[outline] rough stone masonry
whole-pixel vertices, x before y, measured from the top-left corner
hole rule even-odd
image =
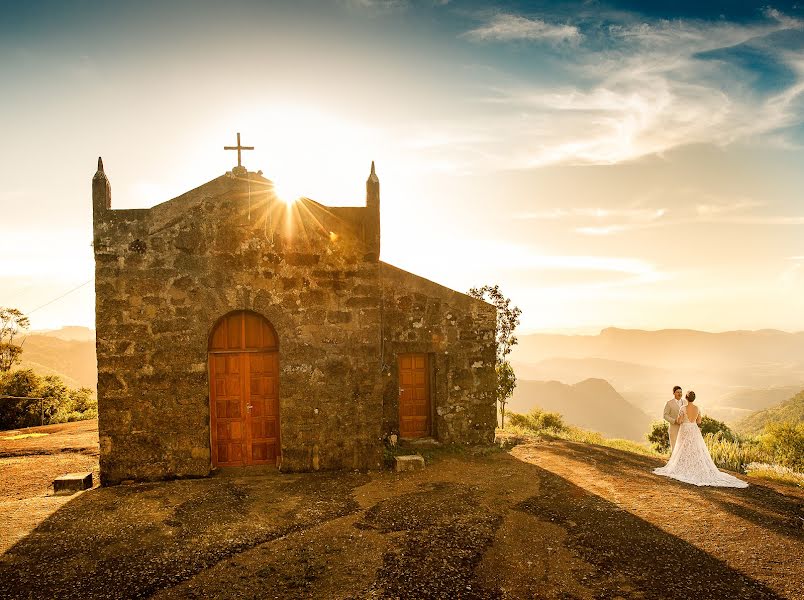
[[[206,475],[220,465],[276,464],[283,472],[325,469],[371,469],[381,466],[383,443],[390,435],[431,437],[444,443],[491,443],[495,427],[495,307],[380,261],[380,185],[372,162],[365,207],[327,207],[305,197],[289,204],[278,198],[271,181],[240,166],[178,197],[148,209],[112,209],[110,184],[100,159],[92,182],[93,204],[101,483],[107,485],[130,479],[147,480]],[[255,356],[278,369],[255,377]],[[212,356],[227,373],[212,381]],[[260,322],[264,337],[249,332],[247,323]],[[242,340],[231,323],[246,323]]]

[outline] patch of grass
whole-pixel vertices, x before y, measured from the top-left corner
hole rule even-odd
[[[662,455],[649,447],[634,441],[622,439],[610,439],[605,437],[600,433],[565,424],[560,414],[546,412],[539,409],[534,409],[528,415],[510,414],[509,419],[510,425],[504,430],[509,436],[534,436],[538,439],[561,439],[597,445],[654,457]]]
[[[774,464],[760,463],[751,463],[745,466],[746,473],[750,476],[769,480],[784,484],[800,487],[804,487],[804,473],[797,472],[789,468]]]
[[[22,439],[31,438],[41,437],[49,435],[48,433],[27,433],[25,434],[19,434],[11,436],[4,437],[0,439],[10,441]]]
[[[746,465],[750,463],[766,463],[769,455],[757,444],[753,443],[749,440],[737,440],[731,439],[718,433],[707,433],[704,438],[711,457],[718,467],[745,474]]]
[[[579,428],[572,426],[568,426],[565,430],[559,433],[557,437],[568,440],[608,447],[620,450],[636,453],[642,455],[655,457],[661,455],[654,450],[644,445],[634,441],[616,438],[606,438],[600,433]]]

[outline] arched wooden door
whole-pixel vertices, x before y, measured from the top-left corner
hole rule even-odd
[[[233,466],[278,464],[280,458],[278,341],[273,327],[263,316],[248,311],[239,311],[228,314],[218,321],[210,336],[208,357],[210,385],[211,453],[213,466]]]

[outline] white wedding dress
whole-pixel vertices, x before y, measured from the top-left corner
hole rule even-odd
[[[731,475],[719,471],[712,459],[697,423],[689,420],[685,407],[681,412],[682,418],[675,445],[670,459],[664,467],[653,469],[655,474],[669,477],[683,482],[700,486],[709,486],[743,488],[749,487],[747,483]]]

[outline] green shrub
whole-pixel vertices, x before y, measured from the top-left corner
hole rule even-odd
[[[699,425],[701,432],[704,437],[708,434],[720,434],[722,439],[728,439],[732,441],[736,441],[737,437],[726,424],[703,414],[700,426]]]
[[[514,427],[518,427],[536,433],[555,433],[563,431],[566,429],[562,416],[558,413],[544,411],[538,408],[534,408],[526,415],[514,413],[509,413],[509,424]]]
[[[661,454],[667,454],[670,452],[669,433],[669,425],[666,421],[662,420],[660,421],[656,421],[651,424],[651,430],[647,435],[647,439],[652,448],[657,452]]]
[[[762,446],[773,459],[773,462],[800,472],[804,471],[804,422],[795,423],[789,422],[776,422],[767,424],[760,438]]]

